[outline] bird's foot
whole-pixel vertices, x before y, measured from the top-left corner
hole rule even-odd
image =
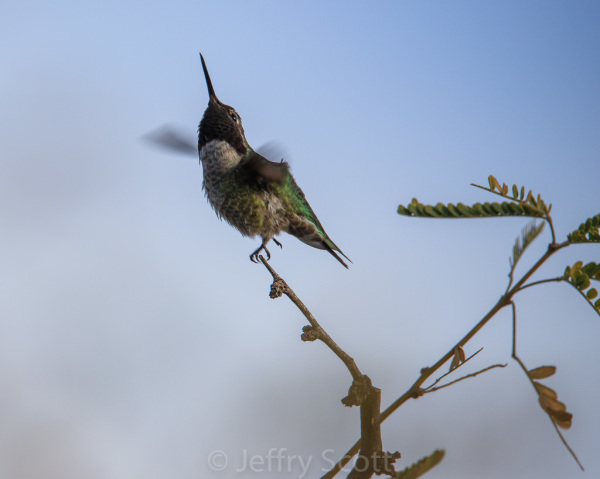
[[[261,246],[250,255],[250,260],[255,263],[259,263],[259,257],[258,259],[259,254],[263,249],[266,254],[266,261],[270,260],[270,253],[269,251],[263,243]]]
[[[277,240],[274,238],[272,239],[275,244],[281,248],[282,248],[282,244]]]

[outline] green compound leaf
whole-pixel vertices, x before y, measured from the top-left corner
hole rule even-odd
[[[423,475],[441,462],[445,454],[445,450],[439,449],[427,456],[403,470],[398,472],[392,476],[392,479],[415,479]]]
[[[599,214],[588,219],[580,225],[578,229],[567,235],[567,238],[570,243],[600,243],[600,214]]]
[[[505,198],[510,201],[487,203],[479,203],[469,206],[459,203],[455,204],[451,203],[447,204],[438,203],[434,206],[421,203],[414,197],[409,205],[399,205],[397,211],[400,215],[416,217],[443,218],[475,218],[504,216],[509,217],[522,216],[548,219],[552,204],[547,206],[539,194],[535,197],[531,191],[526,194],[524,187],[515,185],[510,188],[506,183],[502,184],[491,174],[488,178],[489,188],[477,185],[472,185]],[[597,223],[600,224],[600,215]]]
[[[580,260],[573,265],[566,267],[564,274],[564,279],[570,284],[577,289],[595,311],[600,315],[600,299],[593,301],[598,295],[598,290],[594,287],[592,287],[592,281],[600,281],[600,264],[594,262],[590,262],[584,265]]]
[[[512,189],[505,183],[501,184],[492,174],[488,178],[489,188],[475,184],[471,184],[474,186],[489,192],[499,195],[524,206],[528,206],[530,210],[534,209],[536,214],[532,211],[526,216],[534,216],[546,218],[551,211],[552,205],[547,205],[543,200],[539,194],[535,197],[531,190],[525,196],[525,187],[523,186],[519,189],[518,185],[512,185]],[[508,194],[510,190],[512,194]]]
[[[407,206],[399,205],[397,209],[398,214],[411,217],[434,218],[472,218],[495,217],[533,217],[546,218],[545,213],[527,204],[503,202],[501,203],[477,203],[471,206],[467,206],[462,203],[453,204],[453,203],[446,204],[439,203],[434,206],[421,203],[415,197]]]

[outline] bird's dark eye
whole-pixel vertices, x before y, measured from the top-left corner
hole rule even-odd
[[[238,120],[238,116],[235,114],[237,113],[231,112],[231,117],[234,122],[237,122]]]

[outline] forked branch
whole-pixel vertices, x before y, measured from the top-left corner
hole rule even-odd
[[[258,258],[271,274],[273,278],[273,282],[271,286],[270,297],[274,299],[280,297],[284,294],[292,301],[308,320],[311,326],[305,326],[301,337],[302,341],[310,341],[321,340],[344,363],[351,375],[353,380],[347,396],[341,400],[345,406],[360,406],[361,438],[362,447],[359,455],[360,467],[355,466],[348,477],[354,479],[368,479],[374,474],[384,474],[391,475],[395,472],[393,464],[401,455],[397,452],[391,453],[383,451],[382,446],[380,422],[380,405],[381,391],[373,386],[369,377],[361,373],[354,360],[329,336],[309,310],[289,286],[270,265],[261,254]]]

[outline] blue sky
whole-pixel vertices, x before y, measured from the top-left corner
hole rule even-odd
[[[479,320],[504,291],[511,247],[526,220],[416,220],[397,216],[396,207],[416,196],[426,203],[492,201],[492,197],[468,184],[485,184],[489,175],[533,189],[551,203],[559,240],[600,209],[600,6],[593,1],[499,2],[131,2],[5,1],[0,6],[0,264],[0,357],[1,477],[238,478],[243,452],[264,457],[271,448],[286,448],[286,454],[314,458],[309,477],[319,476],[323,450],[343,454],[358,435],[358,413],[339,404],[349,385],[348,375],[323,345],[298,341],[304,321],[289,301],[268,299],[270,275],[247,259],[259,241],[245,238],[217,219],[203,197],[198,160],[150,147],[141,137],[166,123],[192,138],[208,101],[198,51],[205,57],[218,97],[241,113],[248,141],[256,147],[274,140],[282,146],[296,179],[331,237],[354,262],[348,272],[325,253],[282,235],[283,249],[271,248],[273,264],[326,328],[382,390],[384,407],[405,391],[422,367],[433,363]],[[504,311],[467,347],[467,353],[485,347],[465,372],[501,362],[510,366],[406,405],[383,425],[384,447],[403,452],[402,468],[438,447],[447,447],[447,459],[428,477],[573,477],[579,472],[538,405],[534,392],[510,357],[510,316]],[[565,435],[592,477],[600,473],[597,406],[600,320],[567,285],[554,284],[526,291],[518,297],[520,355],[527,365],[556,364],[559,372],[547,382],[574,413],[573,427]],[[597,247],[570,247],[542,268],[537,279],[560,275],[567,264],[600,259]],[[224,450],[231,461],[224,471],[211,471],[206,463],[211,451]],[[549,239],[547,231],[521,262],[520,273],[542,253]],[[300,477],[299,468],[269,474],[274,477]]]

